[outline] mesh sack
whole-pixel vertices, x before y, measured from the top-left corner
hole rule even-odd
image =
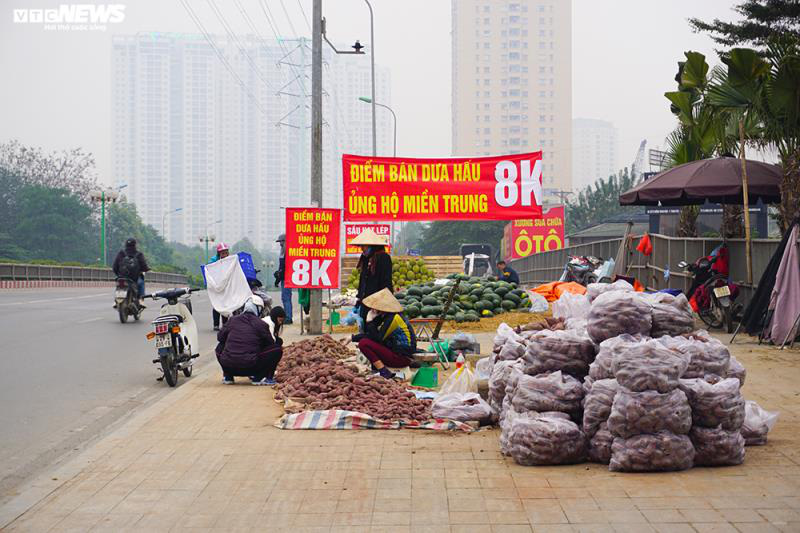
[[[703,378],[680,379],[680,388],[685,392],[692,410],[693,425],[711,428],[719,426],[725,430],[740,430],[745,418],[745,403],[740,391],[739,381],[735,378],[728,378],[712,383]]]
[[[678,435],[668,432],[660,432],[655,434],[647,434],[637,435],[627,439],[615,438],[612,445],[612,451],[609,466],[610,471],[631,472],[662,471],[673,471],[689,469],[693,466],[695,451],[691,441],[687,435]]]
[[[590,461],[603,464],[609,464],[614,436],[608,429],[605,421],[590,439],[588,449],[588,457]]]
[[[593,380],[608,379],[614,378],[613,365],[613,356],[628,347],[640,343],[647,338],[640,335],[633,336],[631,335],[621,335],[602,342],[598,347],[598,352],[589,369],[589,375]]]
[[[532,418],[518,417],[512,421],[509,431],[508,446],[509,455],[520,465],[550,465],[571,464],[581,462],[585,459],[587,446],[585,436],[574,422],[558,417],[543,415]]]
[[[506,392],[506,388],[508,377],[512,368],[516,362],[514,361],[501,361],[497,360],[492,368],[492,373],[489,379],[489,389],[488,402],[492,409],[495,415],[499,415]]]
[[[514,339],[508,339],[501,348],[497,356],[497,360],[515,360],[521,357],[525,354],[525,344]]]
[[[604,293],[595,299],[587,319],[587,331],[591,339],[596,343],[624,334],[636,334],[649,335],[652,327],[652,318],[651,305],[638,293],[618,290]]]
[[[589,337],[572,330],[561,330],[557,331],[543,330],[530,338],[523,357],[525,373],[533,375],[549,372],[560,371],[580,377],[585,376],[588,372],[590,363],[595,359],[595,346]]]
[[[510,400],[508,396],[504,401],[503,410],[499,425],[500,429],[500,450],[502,454],[509,455],[509,441],[511,425],[518,418],[533,418],[539,416],[539,413],[531,411],[519,412],[514,409],[510,404]]]
[[[608,292],[617,291],[626,291],[633,292],[634,290],[633,286],[628,282],[624,280],[618,280],[613,283],[591,283],[587,285],[587,290],[586,295],[590,302],[592,302],[600,295]]]
[[[651,390],[666,393],[678,387],[679,379],[684,373],[688,364],[688,356],[670,349],[660,342],[652,339],[625,346],[614,355],[612,363],[612,369],[615,377],[621,386],[635,392]]]
[[[737,378],[740,383],[740,387],[744,385],[746,377],[746,370],[744,366],[734,357],[736,356],[730,355],[729,366],[725,377],[730,378]]]
[[[673,337],[669,336],[662,336],[658,340],[667,347],[684,354],[689,357],[689,363],[687,369],[681,377],[688,378],[702,378],[707,375],[726,376],[729,366],[730,354],[727,348],[719,341],[710,336],[704,331],[700,330],[689,335]]]
[[[691,333],[694,329],[694,317],[692,309],[685,295],[679,294],[677,297],[667,293],[655,293],[648,298],[652,306],[652,327],[650,335],[655,338],[665,335],[676,336]]]
[[[431,405],[431,413],[434,418],[441,418],[465,422],[468,421],[482,421],[490,418],[493,413],[488,403],[481,398],[479,394],[472,392],[464,393],[453,393],[441,395],[436,398]]]
[[[745,441],[739,430],[726,430],[719,427],[711,428],[694,426],[689,435],[695,449],[695,455],[694,464],[698,466],[715,466],[738,465],[743,463],[745,454]]]
[[[619,385],[615,379],[603,379],[593,383],[590,390],[585,396],[583,402],[583,417],[582,428],[587,437],[592,437],[602,424],[606,422],[610,414],[615,395],[619,389]]]
[[[576,416],[580,413],[583,388],[580,382],[573,377],[559,372],[554,372],[549,374],[542,374],[534,376],[524,375],[519,376],[511,398],[511,405],[518,411],[536,411],[540,412],[557,411]]]
[[[565,291],[552,305],[552,315],[557,318],[572,319],[585,319],[591,307],[591,303],[586,295],[572,293]]]
[[[692,426],[692,413],[685,394],[679,388],[664,394],[653,391],[633,392],[620,387],[614,399],[610,414],[608,418],[608,428],[616,437],[627,438],[640,434],[666,431],[676,434],[687,434]]]
[[[760,445],[765,445],[767,441],[767,435],[777,421],[779,413],[768,411],[759,406],[755,401],[745,401],[745,419],[741,431],[742,435],[745,440],[747,446]]]

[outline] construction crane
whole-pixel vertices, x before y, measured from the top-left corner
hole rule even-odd
[[[631,166],[631,175],[633,183],[636,184],[642,179],[644,167],[645,150],[647,142],[647,140],[643,139],[640,144],[637,153],[633,162]]]

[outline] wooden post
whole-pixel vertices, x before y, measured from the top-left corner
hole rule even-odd
[[[442,312],[440,316],[440,320],[437,324],[433,333],[432,339],[438,339],[442,326],[443,322],[442,321],[446,319],[446,315],[454,299],[455,295],[459,292],[459,288],[460,280],[456,279],[454,284],[451,289],[449,293]]]
[[[752,285],[753,281],[752,270],[751,243],[751,233],[750,226],[749,205],[748,182],[747,175],[745,153],[744,124],[744,117],[740,117],[739,122],[740,146],[740,155],[742,170],[743,200],[745,234],[747,283]]]

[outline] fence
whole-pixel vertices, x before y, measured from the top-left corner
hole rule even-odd
[[[22,264],[0,263],[0,282],[21,282],[15,285],[21,287],[40,282],[64,282],[64,284],[102,284],[113,281],[117,278],[109,268],[103,268]],[[158,272],[147,272],[146,277],[148,283],[154,283],[184,285],[188,283],[186,275]]]
[[[651,234],[653,252],[648,258],[634,249],[640,236],[633,237],[625,252],[628,275],[637,277],[650,290],[672,288],[687,291],[691,283],[691,275],[676,266],[680,261],[693,262],[699,257],[708,255],[724,241],[717,238],[680,238]],[[529,286],[545,283],[559,279],[570,256],[593,256],[607,259],[616,257],[622,238],[617,238],[572,246],[558,250],[535,254],[512,262],[512,266],[518,271],[522,283]],[[752,245],[753,284],[746,284],[745,239],[727,239],[730,261],[730,279],[740,286],[742,293],[739,301],[745,303],[749,301],[760,279],[779,243],[777,239],[753,239]],[[670,276],[664,277],[668,270]]]

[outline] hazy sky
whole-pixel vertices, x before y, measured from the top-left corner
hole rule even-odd
[[[69,0],[0,0],[0,141],[16,138],[24,143],[50,150],[80,146],[96,155],[101,178],[105,181],[110,165],[110,42],[112,33],[134,33],[139,31],[198,32],[178,0],[140,0],[125,2],[125,21],[108,25],[108,31],[59,32],[43,30],[40,25],[14,24],[12,14],[14,8],[52,8]],[[649,147],[660,147],[675,123],[663,93],[673,89],[677,62],[688,49],[705,53],[712,64],[718,63],[710,38],[690,32],[687,17],[732,19],[734,0],[573,0],[573,116],[611,120],[619,130],[619,167],[631,164],[640,141],[646,137]],[[450,156],[451,143],[450,0],[374,0],[376,62],[392,69],[392,105],[398,116],[398,154],[409,156]],[[336,43],[369,42],[369,16],[364,0],[325,0],[322,7],[328,22],[328,37]],[[297,33],[310,34],[300,8],[300,2],[310,18],[311,0],[267,0],[285,36],[294,36],[288,17]],[[209,32],[224,32],[206,1],[193,0],[192,4]],[[215,0],[235,30],[246,33],[248,29],[233,1]],[[265,36],[272,35],[256,0],[241,0],[244,7]]]

